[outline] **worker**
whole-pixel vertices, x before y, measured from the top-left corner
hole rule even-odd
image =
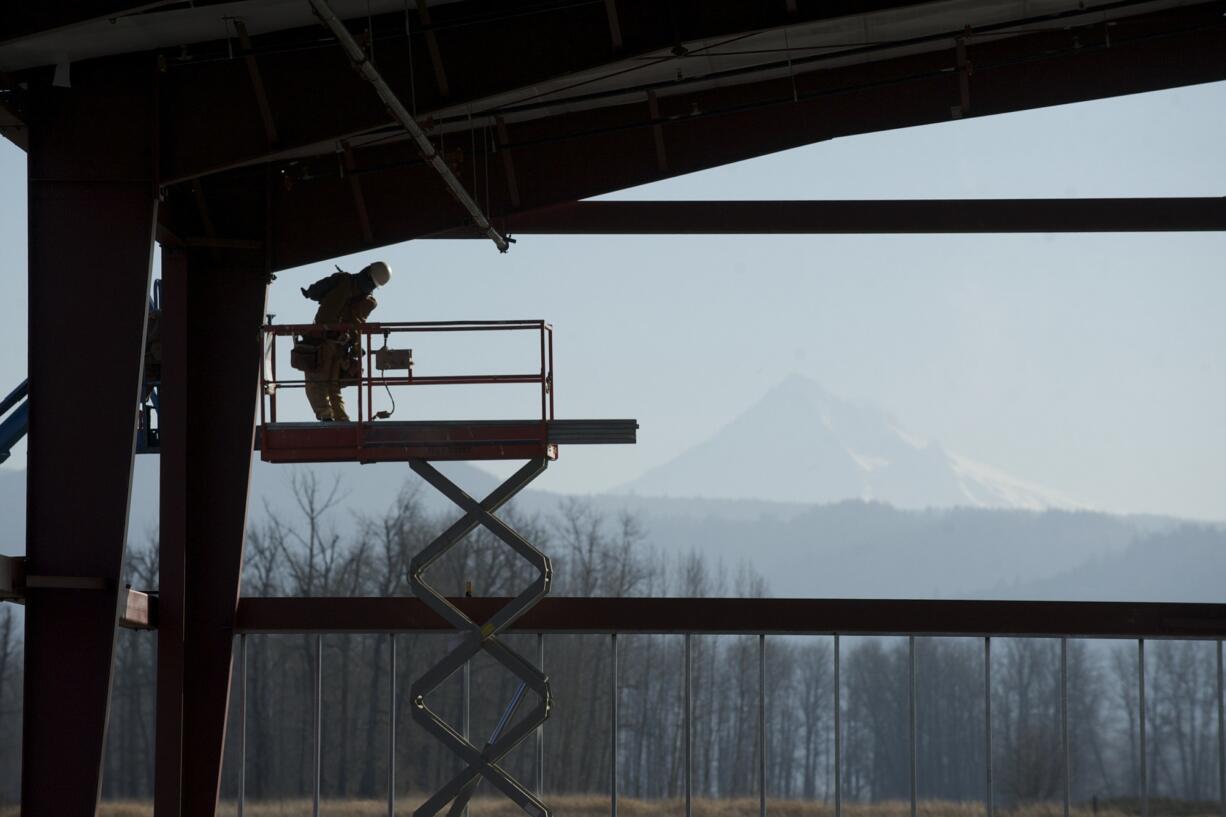
[[[309,402],[319,421],[349,421],[340,389],[349,381],[356,381],[361,371],[361,338],[359,334],[338,329],[322,331],[314,340],[318,345],[318,362],[314,369],[305,373],[305,390]],[[385,262],[376,261],[355,274],[340,270],[300,290],[304,296],[320,303],[314,319],[314,324],[354,326],[364,324],[377,303],[372,294],[375,288],[386,285],[391,280],[391,269]]]

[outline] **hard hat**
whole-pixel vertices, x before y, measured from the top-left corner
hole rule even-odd
[[[385,262],[377,261],[367,266],[366,269],[375,285],[380,287],[385,285],[390,281],[392,273],[390,268]]]

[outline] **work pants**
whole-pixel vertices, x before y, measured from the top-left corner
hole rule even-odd
[[[349,421],[341,392],[341,370],[346,358],[346,345],[336,341],[324,340],[319,347],[319,364],[315,370],[305,373],[305,389],[307,398],[319,421]]]

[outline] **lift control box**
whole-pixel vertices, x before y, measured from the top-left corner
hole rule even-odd
[[[381,371],[394,370],[411,370],[413,361],[411,348],[402,350],[384,348],[375,351],[375,364],[377,369]]]

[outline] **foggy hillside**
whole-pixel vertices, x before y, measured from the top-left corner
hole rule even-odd
[[[1104,599],[1160,601],[1226,601],[1226,586],[1214,579],[1226,574],[1226,530],[1218,526],[1078,511],[1011,511],[992,509],[901,510],[877,503],[847,502],[812,507],[787,519],[763,513],[758,519],[730,519],[720,515],[714,501],[709,516],[669,514],[666,504],[638,505],[634,498],[596,498],[597,507],[624,510],[643,519],[650,545],[679,553],[694,550],[732,570],[747,561],[769,581],[773,595],[804,597],[1023,598]]]
[[[1226,573],[1226,528],[1152,517],[1124,517],[1086,511],[1038,511],[962,508],[917,511],[858,501],[811,505],[751,501],[683,500],[605,495],[580,499],[610,519],[626,513],[641,522],[646,546],[664,554],[694,552],[733,575],[747,561],[768,581],[773,595],[808,597],[943,597],[1105,599],[1164,601],[1226,601],[1226,590],[1218,578]],[[381,516],[401,489],[421,485],[423,501],[436,511],[450,506],[405,468],[346,466],[319,466],[323,486],[338,476],[347,500],[326,522],[345,538],[356,533],[359,518]],[[292,486],[294,475],[304,471],[255,463],[249,525],[261,523],[268,512],[293,523],[298,513]],[[130,541],[144,542],[156,531],[156,457],[140,457],[134,487]],[[527,491],[514,503],[522,513],[552,517],[567,498],[557,494]],[[463,464],[449,467],[450,475],[479,496],[496,483],[494,476]],[[23,472],[8,472],[0,482],[0,507],[22,509]],[[20,514],[3,515],[3,540],[9,553],[21,550]]]
[[[1156,516],[1120,517],[1079,508],[1070,500],[919,440],[885,413],[836,398],[812,381],[793,375],[714,436],[614,493],[584,497],[581,501],[610,519],[626,513],[641,524],[644,544],[666,556],[693,552],[732,575],[747,562],[768,581],[773,595],[805,597],[948,597],[1226,601],[1226,590],[1212,579],[1226,574],[1226,526],[1204,526]],[[354,535],[363,519],[384,515],[402,490],[417,488],[430,511],[459,512],[402,464],[345,464],[312,465],[309,470],[326,490],[335,482],[343,501],[326,522],[342,537]],[[249,530],[271,514],[291,523],[299,513],[293,484],[308,473],[308,466],[267,465],[256,458],[252,470]],[[157,456],[136,458],[129,529],[129,541],[144,542],[157,535]],[[15,553],[24,549],[24,472],[0,469],[0,552]],[[483,497],[499,479],[470,463],[445,463],[438,466],[474,496]],[[556,516],[565,496],[530,489],[515,499],[515,506],[527,515]]]

